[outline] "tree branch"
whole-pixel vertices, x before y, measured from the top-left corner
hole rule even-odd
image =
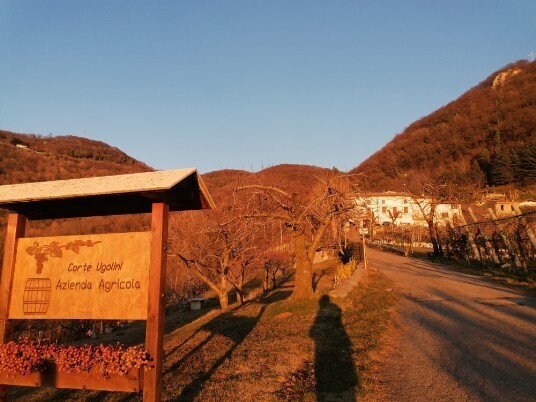
[[[284,191],[276,187],[271,186],[255,185],[246,185],[248,186],[243,186],[235,188],[235,191],[242,191],[251,189],[255,189],[270,192],[274,192],[287,198],[292,201],[292,199],[291,195]]]
[[[194,260],[188,259],[180,254],[176,254],[185,264],[187,268],[210,287],[217,293],[219,294],[220,291],[217,285],[201,272],[199,266],[205,266]],[[195,265],[192,268],[191,264]]]
[[[332,219],[332,214],[328,214],[321,223],[320,228],[315,234],[314,238],[308,249],[308,257],[311,261],[312,262],[314,258],[314,253],[316,253],[316,251]]]
[[[291,216],[282,215],[278,214],[266,213],[260,213],[256,214],[253,214],[241,215],[241,218],[248,219],[275,219],[280,220],[286,222],[292,222],[293,220]]]

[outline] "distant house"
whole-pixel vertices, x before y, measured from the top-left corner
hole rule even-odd
[[[515,215],[517,214],[515,210],[519,208],[519,202],[511,201],[501,201],[499,202],[495,202],[489,203],[489,207],[494,211],[497,217],[503,217]]]
[[[432,199],[422,197],[415,199],[407,194],[394,192],[385,192],[383,193],[376,193],[359,197],[355,199],[357,209],[362,212],[366,212],[372,224],[381,225],[394,225],[399,226],[410,225],[427,226],[425,214],[427,216],[433,203]],[[435,204],[434,221],[439,224],[444,224],[457,218],[461,207],[457,204],[439,203]]]
[[[17,148],[27,149],[28,147],[29,146],[19,143],[17,144],[16,145]]]

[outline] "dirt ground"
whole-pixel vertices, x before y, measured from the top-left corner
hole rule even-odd
[[[393,324],[387,335],[387,344],[379,355],[378,374],[380,381],[379,387],[370,399],[387,401],[536,401],[536,300],[521,291],[500,285],[489,279],[452,271],[441,265],[370,249],[368,256],[370,265],[386,275],[393,283],[393,290],[397,297]]]

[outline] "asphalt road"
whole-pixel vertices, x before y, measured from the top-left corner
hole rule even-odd
[[[520,292],[500,285],[488,279],[448,270],[445,266],[368,249],[369,265],[377,269],[393,281],[393,289],[398,295],[395,310],[394,326],[389,332],[388,345],[382,354],[379,374],[381,379],[379,399],[389,401],[536,401],[536,300]]]

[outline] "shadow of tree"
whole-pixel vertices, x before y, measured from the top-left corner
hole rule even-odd
[[[536,384],[534,380],[534,359],[536,355],[533,346],[536,338],[533,330],[536,319],[533,310],[515,305],[497,305],[476,303],[471,299],[451,298],[451,294],[438,287],[430,287],[429,291],[439,300],[407,300],[416,307],[411,314],[406,314],[413,328],[421,327],[427,331],[428,337],[449,347],[449,354],[445,356],[435,354],[433,350],[421,348],[421,353],[438,362],[445,374],[454,379],[458,385],[471,399],[484,400],[502,400],[521,401],[534,399]],[[520,310],[526,310],[527,316],[519,315]]]
[[[497,400],[520,401],[534,400],[536,394],[535,369],[534,363],[536,356],[534,349],[536,316],[533,299],[518,290],[513,290],[495,283],[489,279],[458,272],[452,272],[444,265],[421,262],[413,259],[393,256],[386,257],[376,252],[371,252],[372,261],[400,286],[395,325],[398,329],[394,347],[382,363],[381,376],[386,400],[443,400],[447,397],[452,400]]]
[[[343,326],[341,318],[341,309],[335,304],[331,302],[329,296],[323,295],[319,302],[319,311],[309,333],[315,343],[315,360],[314,365],[317,400],[340,400],[351,401],[355,400],[355,390],[358,385],[358,378],[352,358],[352,349],[350,340]]]
[[[286,299],[292,292],[283,290],[274,292],[258,304],[259,308],[253,310],[254,303],[246,304],[247,310],[242,308],[221,314],[203,325],[171,352],[166,356],[169,361],[176,360],[165,368],[164,375],[176,378],[178,373],[182,373],[183,387],[178,389],[169,389],[170,396],[173,395],[173,400],[188,401],[193,401],[202,390],[204,385],[221,365],[228,359],[254,328],[261,318],[267,306],[271,303]],[[186,370],[189,374],[183,375]]]
[[[284,286],[267,295],[257,302],[246,303],[243,307],[217,316],[211,319],[166,354],[164,362],[164,391],[168,400],[192,401],[197,398],[206,383],[223,363],[228,359],[254,328],[261,318],[267,306],[272,303],[284,300],[292,294],[291,287]],[[10,396],[16,400],[75,400],[98,401],[102,400],[121,401],[141,400],[141,393],[112,393],[99,391],[16,387],[10,387]],[[166,323],[166,332],[185,325],[207,313],[209,310],[188,312]],[[143,335],[144,324],[131,328],[134,334],[129,334],[133,341]]]
[[[198,376],[189,384],[183,389],[178,399],[186,401],[193,401],[202,389],[203,385],[212,375],[221,364],[232,355],[233,351],[237,348],[254,327],[264,310],[265,306],[263,306],[257,317],[250,317],[236,316],[225,314],[225,317],[219,316],[223,321],[217,320],[213,320],[202,327],[202,330],[210,331],[212,335],[208,337],[205,341],[200,344],[189,353],[186,358],[196,353],[217,335],[223,336],[229,339],[232,343],[230,347],[223,354],[217,358],[209,369]]]
[[[313,274],[313,292],[316,292],[318,285],[323,276],[326,274],[326,271],[322,269],[323,270],[315,271]]]

